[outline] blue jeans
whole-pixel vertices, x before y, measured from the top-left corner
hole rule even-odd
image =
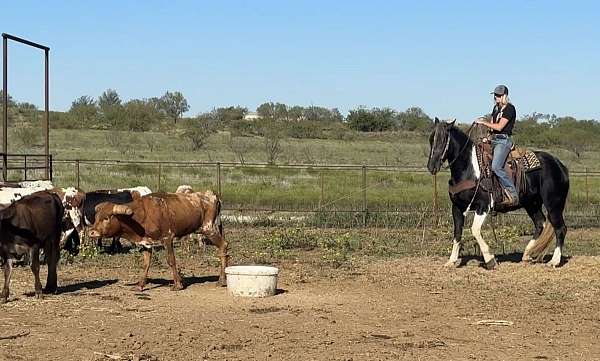
[[[509,135],[502,134],[497,134],[491,143],[493,150],[492,170],[497,176],[501,184],[513,197],[518,198],[518,194],[515,186],[505,170],[504,167],[507,157],[511,150],[513,143]]]

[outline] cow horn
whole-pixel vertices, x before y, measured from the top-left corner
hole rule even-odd
[[[114,205],[112,211],[113,214],[132,215],[133,213],[132,209],[130,207],[123,205]]]

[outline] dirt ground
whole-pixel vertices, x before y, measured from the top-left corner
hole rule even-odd
[[[406,257],[385,261],[358,262],[352,269],[324,269],[292,261],[280,264],[279,292],[276,296],[262,299],[234,298],[215,285],[217,269],[192,259],[178,259],[188,288],[177,293],[170,290],[171,275],[165,266],[157,265],[151,269],[152,284],[142,293],[130,290],[140,271],[134,262],[126,262],[136,255],[124,254],[109,261],[62,265],[59,270],[59,295],[46,295],[41,301],[32,296],[33,280],[29,268],[16,268],[9,302],[0,306],[0,360],[374,360],[600,360],[600,283],[598,275],[600,257],[572,256],[561,269],[551,269],[540,264],[526,265],[516,262],[517,255],[505,257],[496,271],[484,271],[475,258],[461,268],[443,268],[444,257]],[[485,320],[503,321],[496,326]]]

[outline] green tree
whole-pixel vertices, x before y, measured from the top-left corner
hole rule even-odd
[[[108,89],[102,93],[98,99],[98,105],[103,118],[107,124],[113,127],[119,127],[123,119],[123,109],[122,102],[116,90]]]
[[[217,131],[216,123],[214,119],[211,119],[207,117],[200,116],[195,119],[189,122],[186,126],[184,131],[181,136],[185,139],[187,139],[191,142],[192,146],[192,150],[196,151],[201,149],[205,146],[207,141],[209,137]]]
[[[183,94],[177,91],[173,92],[168,91],[159,99],[159,108],[168,116],[173,120],[176,125],[177,120],[181,118],[182,114],[189,110],[189,106],[187,101]]]
[[[116,90],[109,88],[100,95],[98,99],[98,103],[100,110],[104,112],[106,108],[107,109],[117,106],[121,105],[121,100]]]
[[[244,116],[248,113],[248,109],[244,107],[238,106],[231,106],[227,107],[222,107],[214,109],[210,114],[211,117],[221,123],[230,123],[230,122],[244,119]]]
[[[264,123],[263,135],[264,143],[264,148],[268,164],[274,164],[283,151],[283,147],[282,142],[285,137],[285,133],[283,128],[280,122],[272,121],[268,121]]]
[[[370,110],[362,107],[354,110],[350,110],[347,120],[348,126],[352,129],[364,132],[374,132],[390,130],[394,128],[394,120],[397,114],[391,108],[374,108]]]
[[[259,116],[264,119],[275,119],[276,115],[275,110],[275,104],[272,102],[267,102],[262,104],[257,107],[256,111]]]
[[[135,131],[148,131],[157,124],[160,118],[160,114],[152,104],[147,101],[136,99],[134,99],[127,102],[124,106],[126,121],[126,126],[128,130]]]
[[[398,113],[396,122],[399,129],[413,131],[427,131],[431,126],[432,120],[421,108],[417,107],[411,107],[402,112]]]
[[[93,97],[87,96],[84,95],[74,100],[71,105],[69,112],[77,122],[78,122],[84,127],[91,122],[95,122],[97,119],[97,115],[98,111],[96,102]]]
[[[14,106],[15,104],[15,102],[10,94],[8,94],[8,103],[9,107]],[[4,93],[2,89],[0,89],[0,106],[3,105],[4,99]]]
[[[303,118],[304,108],[300,106],[292,106],[288,111],[288,115],[290,120],[293,121],[299,121]]]
[[[551,131],[556,134],[555,138],[560,145],[571,151],[580,159],[582,153],[598,144],[597,135],[600,131],[600,124],[594,121],[586,120],[578,120],[572,117],[560,117],[562,118],[557,118],[552,126]]]

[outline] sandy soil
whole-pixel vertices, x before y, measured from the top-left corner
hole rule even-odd
[[[559,270],[540,265],[526,265],[514,262],[518,257],[505,257],[496,271],[484,271],[474,258],[458,269],[441,267],[445,259],[434,257],[407,258],[358,264],[352,269],[329,269],[291,262],[280,265],[279,295],[263,299],[234,298],[228,295],[226,288],[215,287],[217,269],[190,259],[179,260],[188,288],[174,293],[169,287],[171,276],[166,266],[157,265],[151,270],[152,282],[144,293],[129,290],[139,272],[135,264],[122,261],[134,255],[115,256],[115,260],[61,266],[59,273],[60,293],[40,300],[33,297],[33,279],[28,268],[16,268],[9,302],[0,306],[0,360],[359,360],[600,360],[600,283],[598,275],[600,257],[573,257]],[[480,322],[486,320],[504,321],[497,325]]]

